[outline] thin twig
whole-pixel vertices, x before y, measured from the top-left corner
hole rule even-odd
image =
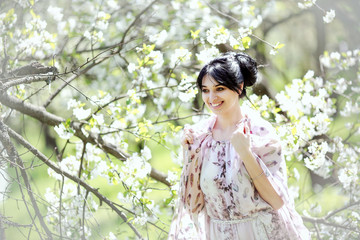
[[[98,61],[96,63],[95,59],[96,61],[98,57],[111,49],[106,49],[108,50],[103,51],[98,54],[93,58],[89,60],[89,59],[83,64],[78,67],[74,70],[70,71],[75,74],[74,75],[65,80],[63,80],[64,82],[48,99],[44,104],[43,107],[46,108],[59,93],[68,85],[74,80],[87,72],[95,66],[101,63],[107,59],[113,56],[113,54],[109,54],[108,56],[102,58]],[[76,72],[79,70],[89,63],[92,63],[84,69],[79,72]],[[58,74],[58,76],[59,78],[61,74]],[[66,74],[68,73],[63,73]]]
[[[211,9],[215,11],[221,15],[230,19],[236,22],[236,23],[240,23],[240,21],[235,18],[234,17],[227,14],[223,12],[222,12],[216,8],[206,1],[204,1]],[[272,44],[257,36],[253,34],[251,34],[249,35],[259,40],[272,47],[273,48],[274,48],[276,47]]]
[[[42,153],[28,142],[21,136],[10,128],[6,126],[6,129],[11,137],[15,139],[18,143],[25,147],[42,161],[49,167],[57,173],[66,177],[76,183],[81,185],[85,189],[93,194],[102,202],[104,202],[122,218],[125,223],[129,226],[138,237],[142,239],[141,235],[138,231],[128,220],[125,214],[116,207],[113,202],[100,193],[99,193],[98,189],[96,189],[89,185],[85,182],[77,177],[70,174],[64,171],[58,167],[51,161]]]
[[[59,220],[60,236],[62,240],[62,197],[64,185],[65,182],[64,177],[65,176],[61,175],[62,176],[61,187],[59,199]]]
[[[342,211],[347,210],[347,209],[357,205],[360,205],[360,201],[356,201],[356,202],[351,203],[336,210],[332,212],[331,212],[326,216],[323,218],[326,220],[330,218],[338,213]]]
[[[86,203],[89,192],[90,191],[86,191],[86,193],[84,199],[83,209],[82,220],[82,240],[86,240],[85,235],[85,213]]]
[[[149,10],[158,0],[155,0],[153,1],[139,13],[133,21],[127,28],[124,33],[122,38],[119,44],[119,48],[117,52],[120,52],[124,44],[125,40],[126,37],[131,28],[137,23],[141,16]]]
[[[79,180],[81,178],[81,174],[84,156],[86,151],[86,144],[88,143],[84,142],[83,141],[83,146],[80,164],[78,174],[78,176]],[[79,190],[78,188],[78,192],[79,194]]]
[[[31,187],[27,174],[25,170],[24,165],[17,153],[17,152],[14,146],[11,142],[8,134],[8,130],[5,124],[0,120],[0,128],[2,137],[0,139],[6,149],[7,152],[10,157],[15,160],[19,166],[20,167],[15,170],[19,169],[22,177],[24,181],[25,187],[27,191],[36,215],[42,227],[45,231],[47,235],[48,239],[52,239],[52,234],[45,223],[35,199],[31,189]]]
[[[65,121],[65,119],[53,114],[48,112],[42,107],[37,106],[27,102],[23,102],[17,98],[9,95],[0,93],[0,103],[4,104],[4,105],[9,107],[34,118],[45,124],[52,126],[56,126]],[[122,161],[124,161],[128,158],[128,154],[119,149],[115,146],[111,144],[106,142],[102,139],[100,134],[90,133],[90,136],[85,136],[82,131],[82,128],[80,128],[81,123],[77,122],[73,122],[72,125],[73,129],[75,129],[75,136],[79,137],[83,141],[93,144],[99,144],[104,152],[110,153],[112,155]],[[166,182],[167,175],[153,168],[152,167],[151,177],[169,186],[170,186],[167,180]]]
[[[302,219],[307,222],[310,222],[314,224],[322,224],[330,226],[335,227],[352,231],[358,233],[360,233],[360,231],[355,228],[352,228],[340,225],[341,224],[332,223],[328,221],[323,218],[315,218],[304,216],[302,216]]]

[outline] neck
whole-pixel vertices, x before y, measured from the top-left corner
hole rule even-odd
[[[243,117],[240,106],[239,107],[230,112],[226,114],[217,115],[216,128],[218,128],[220,130],[231,130],[242,118]]]

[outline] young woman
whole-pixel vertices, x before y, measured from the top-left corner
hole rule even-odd
[[[257,63],[246,54],[229,52],[213,60],[203,67],[197,79],[197,84],[202,93],[202,99],[214,115],[204,121],[189,127],[185,127],[183,140],[184,154],[184,163],[179,194],[180,200],[170,230],[169,239],[252,240],[281,239],[310,239],[309,233],[303,224],[302,220],[294,208],[293,200],[289,198],[287,186],[286,166],[281,151],[281,145],[272,125],[253,112],[243,110],[239,104],[239,99],[246,95],[246,88],[251,86],[257,81]]]

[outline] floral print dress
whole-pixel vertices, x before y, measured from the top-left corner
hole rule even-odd
[[[302,219],[295,210],[293,202],[289,197],[287,187],[286,167],[281,152],[281,145],[270,123],[253,114],[246,117],[250,123],[252,152],[275,190],[281,197],[285,203],[283,207],[276,211],[265,201],[261,197],[255,188],[241,159],[229,141],[215,141],[212,136],[212,129],[216,121],[216,116],[212,116],[207,122],[192,126],[196,136],[194,143],[185,150],[184,156],[185,162],[181,179],[180,200],[170,231],[169,239],[248,240],[261,240],[272,239],[276,240],[295,239],[310,239],[309,233],[303,224]]]

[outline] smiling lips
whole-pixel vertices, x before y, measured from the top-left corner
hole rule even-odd
[[[211,107],[214,108],[218,108],[221,104],[222,106],[223,100],[222,102],[216,103],[210,103]]]

